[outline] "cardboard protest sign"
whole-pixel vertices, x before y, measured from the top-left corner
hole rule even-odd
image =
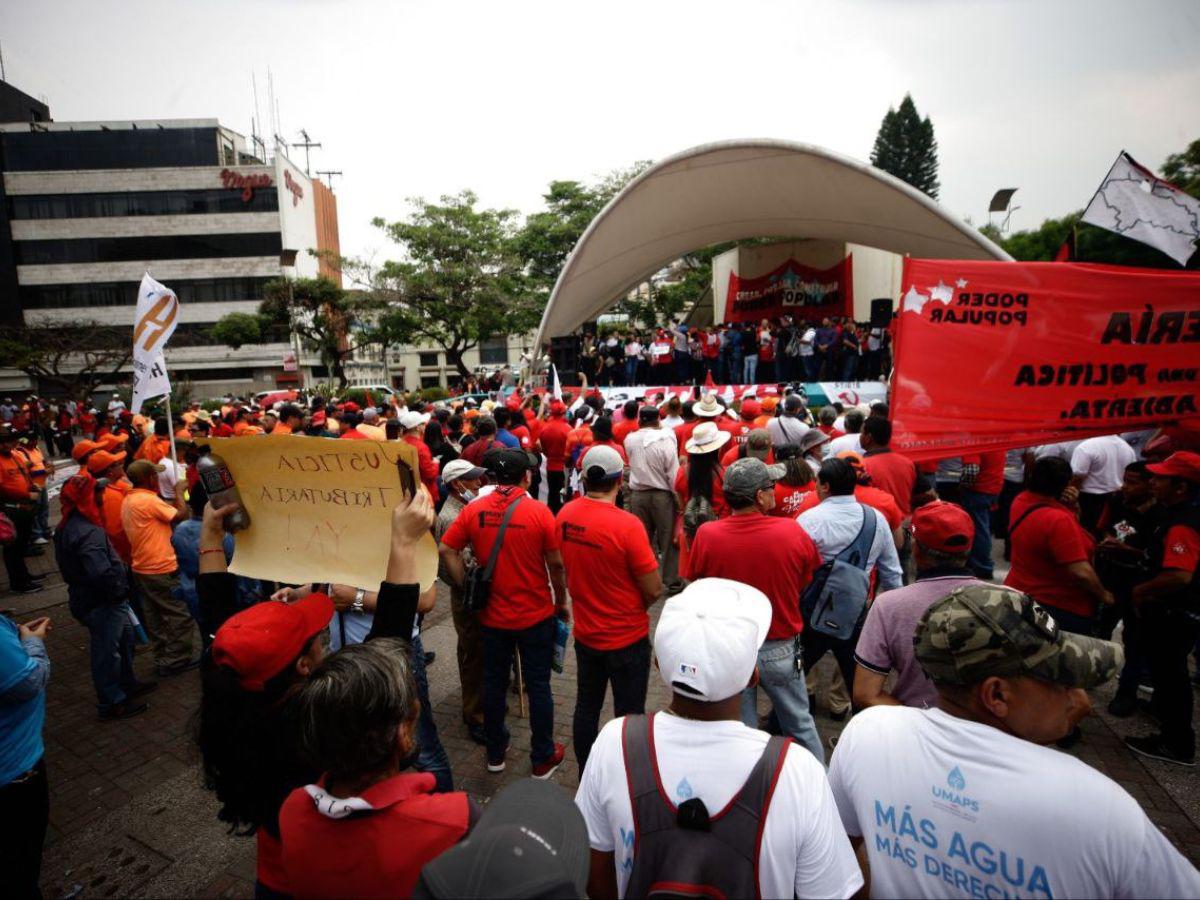
[[[893,448],[916,460],[943,458],[968,450],[1018,448],[1179,423],[1200,423],[1200,273],[1061,263],[974,262],[958,260],[906,260],[892,392]]]
[[[236,547],[230,570],[239,575],[288,583],[330,582],[377,590],[385,575],[390,549],[391,513],[403,496],[396,460],[402,460],[416,470],[416,451],[404,442],[349,441],[285,435],[212,439],[211,450],[226,461],[251,520],[250,528],[236,534]],[[418,570],[422,589],[431,586],[437,574],[437,549],[431,535],[418,546]]]

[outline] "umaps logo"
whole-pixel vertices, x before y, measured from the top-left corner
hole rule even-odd
[[[946,781],[948,788],[937,785],[932,786],[932,793],[935,798],[955,810],[965,813],[978,813],[980,806],[977,800],[964,795],[966,780],[959,767],[955,766],[948,774]]]

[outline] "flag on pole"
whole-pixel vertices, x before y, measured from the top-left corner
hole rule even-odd
[[[562,386],[556,366],[552,364],[552,397],[557,400],[562,400]]]
[[[138,413],[146,399],[171,393],[163,349],[176,327],[178,319],[178,299],[175,293],[153,279],[147,271],[140,285],[134,325],[133,350],[133,363],[134,385],[131,408],[132,413]]]
[[[1159,178],[1122,151],[1086,209],[1081,220],[1152,246],[1184,265],[1196,250],[1195,243],[1200,237],[1200,202],[1175,186]]]

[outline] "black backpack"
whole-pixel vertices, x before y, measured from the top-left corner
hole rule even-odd
[[[625,894],[626,898],[758,898],[758,860],[760,835],[791,739],[773,735],[741,790],[723,810],[711,815],[700,798],[692,798],[675,808],[662,787],[652,743],[653,719],[642,715],[625,716],[623,727],[623,750],[633,815],[634,837],[633,865]]]

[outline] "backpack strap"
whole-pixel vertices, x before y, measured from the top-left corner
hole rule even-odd
[[[742,788],[726,810],[718,816],[713,831],[719,831],[721,839],[741,856],[753,863],[756,888],[759,883],[759,870],[758,863],[767,812],[782,770],[792,739],[784,736],[772,736],[768,742]]]
[[[863,513],[863,522],[855,539],[833,558],[865,570],[875,536],[877,523],[877,517],[873,508],[860,503]]]
[[[1028,509],[1014,522],[1008,528],[1008,536],[1010,540],[1013,533],[1019,525],[1023,523],[1033,512],[1043,508],[1047,508],[1050,504],[1035,504]]]
[[[500,525],[484,571],[482,576],[484,580],[490,581],[493,575],[504,536],[515,509],[525,495],[520,493],[506,509],[502,517]]]
[[[624,718],[622,729],[622,746],[633,820],[634,839],[633,856],[636,860],[638,844],[643,834],[675,828],[676,812],[661,791],[653,738],[653,718],[645,715],[629,715]]]

